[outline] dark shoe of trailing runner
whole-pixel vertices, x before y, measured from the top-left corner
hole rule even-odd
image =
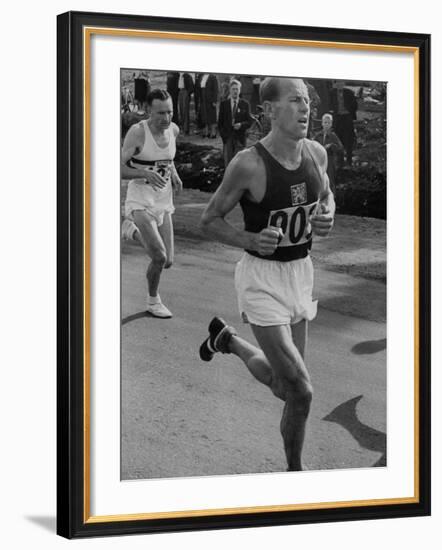
[[[204,361],[210,361],[216,352],[229,353],[228,345],[232,336],[237,334],[235,329],[232,327],[227,325],[224,320],[218,317],[214,317],[211,321],[208,328],[209,334],[210,335],[201,345],[199,350],[200,358]]]

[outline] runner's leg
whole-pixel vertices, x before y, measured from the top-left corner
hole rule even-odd
[[[251,344],[235,334],[231,339],[229,345],[229,350],[241,359],[249,371],[257,380],[270,388],[274,395],[283,400],[284,400],[281,386],[278,381],[269,362],[261,349]]]
[[[285,400],[285,394],[282,382],[273,370],[267,358],[261,349],[238,336],[234,335],[231,339],[229,345],[229,351],[240,358],[253,376],[260,382],[269,387],[276,397]],[[303,360],[306,346],[308,322],[304,320],[294,325],[291,325],[292,339]]]
[[[142,239],[142,243],[151,259],[146,275],[147,279],[149,295],[152,297],[156,297],[158,293],[158,289],[161,273],[167,261],[167,252],[166,247],[160,234],[158,228],[156,221],[143,210],[134,210],[132,215],[137,226],[141,234]]]
[[[259,345],[267,358],[276,378],[282,387],[285,400],[285,404],[281,422],[281,429],[289,470],[302,470],[301,454],[305,436],[305,429],[313,393],[309,375],[303,360],[301,353],[293,342],[292,331],[289,325],[262,327],[251,325]],[[294,327],[294,334],[297,340],[304,343],[304,352],[305,346],[306,323],[301,323],[299,327]]]
[[[257,347],[251,344],[235,334],[231,339],[229,344],[229,348],[231,352],[239,357],[244,363],[253,376],[260,382],[268,386],[272,389],[272,376],[273,372],[267,359],[262,351]]]
[[[164,217],[162,225],[158,227],[158,230],[166,249],[166,262],[164,266],[165,269],[169,268],[172,266],[174,259],[174,233],[173,226],[172,217],[171,213],[167,212],[164,215]]]
[[[305,357],[307,345],[308,335],[308,322],[304,319],[299,322],[295,324],[291,325],[292,338],[293,342],[300,353],[305,362]]]
[[[235,335],[230,339],[229,350],[240,358],[254,377],[259,381],[269,387],[275,396],[285,401],[284,411],[281,421],[281,432],[283,437],[289,470],[302,470],[301,454],[305,435],[305,426],[309,411],[312,394],[312,389],[309,376],[303,360],[306,344],[308,323],[304,320],[299,323],[290,327],[288,325],[267,327],[261,327],[252,325],[252,329],[262,350]]]

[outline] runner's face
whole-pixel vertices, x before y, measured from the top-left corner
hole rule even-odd
[[[167,129],[170,125],[172,120],[173,115],[173,111],[172,100],[169,98],[165,100],[154,99],[152,103],[151,108],[150,117],[152,125],[159,130]]]
[[[274,103],[274,124],[278,129],[292,138],[299,139],[306,137],[307,134],[310,110],[310,102],[307,88],[302,80],[294,79],[284,81],[281,85],[281,94],[279,100]]]

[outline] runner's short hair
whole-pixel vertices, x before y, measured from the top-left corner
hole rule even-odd
[[[162,101],[164,101],[172,97],[171,96],[168,91],[161,89],[158,88],[151,90],[147,96],[147,102],[148,106],[152,106],[153,100],[158,99]]]
[[[232,87],[232,85],[236,85],[240,87],[238,88],[241,88],[241,83],[240,81],[236,79],[232,79],[229,84],[229,87]]]
[[[275,101],[279,99],[280,95],[280,78],[272,77],[267,77],[261,82],[259,90],[260,100],[261,104],[265,101]]]
[[[288,78],[276,77],[267,77],[261,82],[259,90],[261,104],[265,101],[276,101],[280,98],[281,90],[281,83]]]

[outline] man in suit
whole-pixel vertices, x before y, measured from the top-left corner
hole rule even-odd
[[[145,109],[147,98],[150,91],[150,84],[148,74],[146,71],[140,71],[137,76],[134,77],[134,88],[135,102],[139,110]]]
[[[241,84],[238,80],[234,79],[230,82],[230,93],[229,98],[221,102],[218,120],[218,126],[221,137],[223,141],[224,148],[223,148],[225,167],[229,164],[230,160],[235,156],[237,152],[245,148],[246,144],[246,130],[250,127],[253,122],[253,118],[250,113],[250,107],[247,101],[239,97],[241,88]]]
[[[173,116],[172,121],[178,125],[179,121],[178,106],[179,84],[180,72],[167,72],[167,82],[166,84],[168,93],[169,93],[172,99],[173,109]]]
[[[197,127],[196,133],[200,133],[204,126],[202,119],[202,98],[201,81],[204,73],[195,73],[194,101],[195,117],[195,123]]]
[[[204,74],[201,79],[201,107],[202,121],[204,125],[203,137],[216,138],[217,106],[219,91],[218,80],[215,74]]]
[[[357,111],[358,105],[354,92],[350,89],[344,87],[344,82],[337,80],[331,92],[331,103],[335,116],[335,131],[344,146],[346,155],[346,162],[348,166],[352,166],[352,157],[355,138],[354,121],[357,117]]]
[[[194,91],[194,82],[191,74],[187,73],[180,73],[178,85],[179,91],[178,100],[179,114],[179,118],[180,126],[183,131],[187,136],[189,134],[190,122],[190,102],[191,96]]]

